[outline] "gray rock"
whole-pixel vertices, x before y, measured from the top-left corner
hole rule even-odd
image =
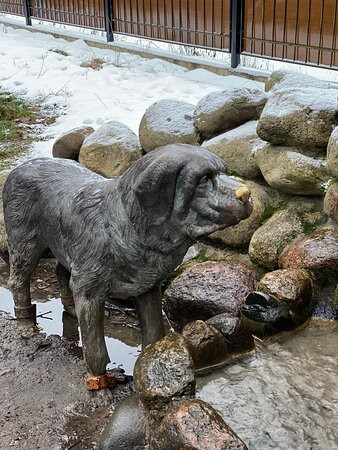
[[[0,253],[6,253],[7,251],[7,237],[4,220],[3,203],[2,198],[3,188],[9,174],[9,172],[5,172],[7,173],[1,173],[0,176]]]
[[[146,446],[149,425],[148,412],[137,394],[133,394],[118,404],[102,434],[99,445],[99,450],[119,450],[142,449]]]
[[[260,278],[256,273],[242,266],[233,264],[233,265],[222,262],[204,262],[193,266],[189,268],[174,280],[165,292],[165,297],[168,310],[171,317],[182,326],[194,320],[205,320],[222,313],[226,312],[234,316],[238,316],[241,307],[246,297],[254,289],[256,281]]]
[[[79,153],[84,140],[88,136],[94,132],[93,128],[89,126],[83,126],[71,130],[61,135],[55,142],[52,149],[52,153],[54,157],[66,158],[69,159],[78,160]]]
[[[250,350],[254,348],[254,340],[252,335],[249,330],[242,321],[240,317],[234,317],[228,313],[224,313],[215,316],[211,318],[206,321],[207,324],[211,325],[219,331],[225,339],[227,344],[227,348],[229,353]]]
[[[197,320],[186,324],[182,331],[182,335],[186,343],[194,362],[195,367],[197,369],[214,365],[226,359],[228,355],[226,340],[217,329],[201,320]]]
[[[338,178],[338,127],[336,127],[333,131],[330,137],[327,149],[327,169],[328,171],[333,177]]]
[[[276,213],[265,223],[255,231],[251,239],[249,247],[249,256],[255,263],[268,269],[273,269],[278,267],[278,259],[282,251],[289,243],[303,232],[302,222],[297,214],[289,210],[285,210]]]
[[[333,227],[324,227],[307,236],[293,242],[285,248],[279,260],[279,266],[282,268],[294,268],[296,269],[303,268],[316,271],[317,270],[321,270],[334,271],[338,270],[338,230]]]
[[[327,89],[331,87],[330,83],[308,75],[302,74],[295,72],[291,72],[279,70],[273,72],[268,79],[265,84],[265,92],[274,91],[283,89],[299,87],[302,88],[314,88]]]
[[[258,119],[267,100],[266,94],[258,89],[238,88],[235,88],[224,91],[219,91],[213,92],[202,98],[198,103],[194,112],[196,127],[204,137],[212,137],[220,133],[231,129],[243,124],[248,121]]]
[[[210,140],[204,142],[202,146],[206,148],[210,151],[216,154],[224,161],[227,171],[245,179],[253,179],[261,177],[261,173],[254,156],[256,149],[265,144],[265,142],[258,138],[256,131],[257,121],[250,121],[230,131],[224,133]]]
[[[253,212],[247,219],[243,220],[236,225],[226,228],[226,229],[215,232],[208,236],[208,240],[225,244],[231,247],[238,248],[244,247],[248,245],[254,232],[261,226],[266,208],[271,198],[271,193],[261,185],[252,181],[247,181],[245,184],[250,188],[253,205]]]
[[[121,175],[138,159],[142,156],[141,148],[137,137],[127,126],[120,122],[116,121],[110,121],[103,125],[85,139],[81,148],[79,156],[79,162],[86,167],[91,170],[106,177],[110,178]]]
[[[139,137],[141,145],[146,153],[157,148],[168,144],[181,143],[196,145],[199,143],[199,136],[194,126],[193,115],[194,106],[186,102],[175,100],[165,99],[157,102],[150,106],[143,115],[139,128]]]
[[[324,161],[310,157],[298,152],[291,148],[275,146],[267,144],[256,151],[255,157],[259,167],[265,179],[270,186],[279,191],[284,193],[296,195],[324,195],[324,189],[330,178],[327,172]]]
[[[330,219],[332,219],[337,225],[338,223],[338,183],[336,182],[329,186],[329,187],[325,196],[324,201],[324,211]]]
[[[246,446],[224,421],[220,415],[207,403],[200,400],[184,400],[177,405],[173,406],[154,433],[150,440],[149,448],[153,450],[176,450],[180,449],[209,450],[247,450]]]
[[[333,89],[321,89],[291,88],[274,92],[269,98],[260,117],[257,129],[258,136],[263,140],[275,145],[290,146],[309,148],[315,147],[321,149],[326,148],[333,129],[336,123],[337,99],[337,90]]]
[[[134,369],[134,390],[141,397],[150,401],[156,400],[170,401],[172,397],[194,394],[195,382],[194,378],[193,361],[187,348],[183,337],[177,334],[171,333],[155,343],[147,346],[142,352],[136,362]]]

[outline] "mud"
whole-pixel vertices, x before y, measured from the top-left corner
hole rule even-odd
[[[130,378],[120,374],[118,383],[108,398],[106,394],[88,394],[83,381],[86,370],[78,343],[77,325],[68,315],[68,320],[72,325],[69,329],[61,322],[62,306],[58,299],[59,293],[54,271],[54,261],[45,261],[40,266],[32,284],[32,297],[36,302],[43,301],[48,303],[38,303],[38,311],[46,313],[38,319],[40,326],[36,328],[19,322],[8,312],[0,312],[0,396],[1,400],[0,421],[0,449],[5,450],[13,448],[37,450],[96,449],[99,436],[116,404],[132,393],[132,383]],[[8,266],[3,266],[0,270],[0,309],[7,309],[11,301],[7,288]],[[134,349],[138,346],[137,323],[128,338]],[[57,333],[68,331],[76,341],[59,337]],[[60,315],[60,320],[52,317],[56,310]],[[131,368],[137,356],[132,355]],[[128,345],[121,342],[121,351]],[[116,347],[119,340],[113,338]],[[118,324],[123,320],[114,318]],[[110,334],[115,335],[114,330],[110,330]],[[117,356],[116,367],[120,363]],[[40,330],[45,329],[49,335]],[[117,333],[123,334],[119,328]]]

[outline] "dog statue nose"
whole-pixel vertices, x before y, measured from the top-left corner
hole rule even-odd
[[[242,186],[238,188],[237,188],[235,192],[236,198],[240,200],[244,203],[247,203],[249,199],[251,193],[250,189],[246,186]]]

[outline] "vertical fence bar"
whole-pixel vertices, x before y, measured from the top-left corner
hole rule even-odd
[[[244,4],[244,0],[231,0],[230,5],[230,41],[231,63],[231,67],[235,68],[239,65],[240,61],[240,56],[242,49],[243,26],[244,22],[243,20]]]
[[[107,42],[111,42],[114,41],[113,30],[113,0],[104,0],[104,19]]]
[[[30,1],[28,0],[24,0],[24,13],[27,27],[32,25],[30,11]]]

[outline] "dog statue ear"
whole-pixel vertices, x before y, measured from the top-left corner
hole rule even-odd
[[[141,206],[145,211],[152,223],[156,225],[160,225],[167,220],[172,212],[176,186],[176,181],[180,168],[176,161],[165,160],[157,159],[147,166],[145,170],[139,174],[133,185],[132,189]]]

